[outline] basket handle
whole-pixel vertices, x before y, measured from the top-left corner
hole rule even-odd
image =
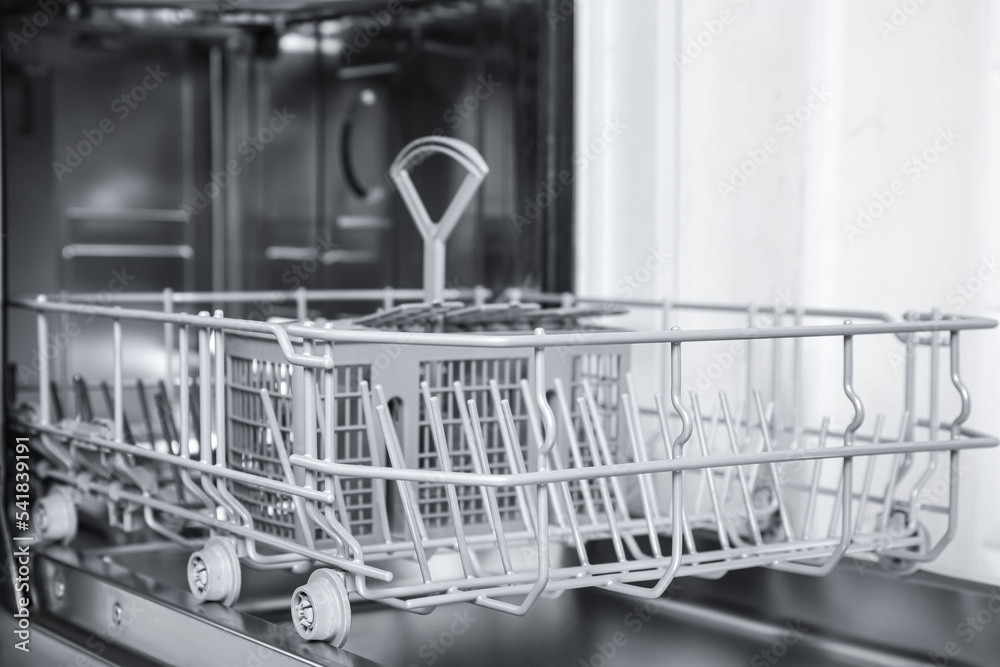
[[[424,259],[423,282],[426,301],[432,302],[443,299],[445,284],[446,241],[489,171],[489,167],[476,149],[467,143],[453,138],[438,136],[428,136],[413,141],[402,150],[390,166],[389,173],[424,240]],[[442,154],[452,158],[466,169],[467,173],[459,188],[439,221],[432,220],[410,177],[411,168],[416,167],[433,154]]]

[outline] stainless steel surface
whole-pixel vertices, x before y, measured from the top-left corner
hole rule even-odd
[[[413,138],[436,132],[469,140],[488,158],[497,178],[486,184],[451,245],[448,284],[521,284],[566,289],[570,273],[542,260],[549,231],[539,222],[517,233],[509,219],[536,190],[540,158],[558,148],[544,137],[553,109],[541,112],[543,89],[539,44],[565,31],[549,31],[539,3],[404,2],[359,54],[345,53],[384,4],[366,1],[265,3],[191,2],[158,12],[154,3],[84,3],[83,11],[67,10],[15,52],[5,52],[5,145],[19,166],[8,174],[7,206],[13,262],[11,292],[105,292],[290,289],[295,288],[380,288],[390,284],[419,288],[421,266],[410,251],[417,238],[386,174],[395,152]],[[131,346],[124,366],[149,370],[166,367],[153,327],[146,340]],[[452,177],[436,168],[437,179],[420,172],[414,177],[431,210],[450,195]],[[115,126],[71,172],[52,172],[99,126],[103,118]],[[121,104],[121,95],[145,79],[147,65],[169,73],[134,109]],[[87,363],[107,332],[94,329],[69,341],[67,358]],[[288,126],[255,149],[246,143],[267,131],[276,111],[291,116]],[[242,171],[215,197],[212,177],[235,159]],[[544,215],[568,217],[572,199],[568,190]],[[5,5],[4,24],[18,27],[28,8]],[[296,316],[295,302],[272,304],[267,315]],[[9,342],[13,354],[30,353],[32,342],[16,336]],[[566,94],[557,119],[569,129]],[[253,304],[232,311],[233,315],[258,316]],[[128,283],[113,282],[124,268]],[[96,377],[99,367],[81,371]],[[480,78],[494,83],[481,90]]]
[[[90,635],[89,649],[98,641],[113,643],[117,648],[158,664],[181,665],[202,665],[249,664],[256,660],[263,664],[301,667],[364,666],[372,663],[330,646],[304,642],[291,628],[278,626],[215,604],[200,605],[189,595],[117,565],[110,559],[98,560],[85,557],[78,564],[75,554],[65,552],[50,558],[39,558],[35,565],[43,603],[36,613],[61,620]],[[38,665],[29,658],[23,665]],[[56,594],[56,581],[62,594]]]
[[[41,622],[35,626],[32,641],[32,650],[30,656],[26,656],[12,647],[10,642],[0,645],[0,662],[6,666],[15,667],[34,667],[38,665],[66,666],[83,664],[89,667],[121,667],[124,663],[111,661],[124,655],[120,652],[112,651],[112,655],[99,656],[84,646],[87,635],[70,637],[75,634],[66,623],[57,621],[56,628],[46,626]],[[11,637],[16,626],[13,618],[8,614],[3,614],[0,618],[0,631]],[[157,667],[149,663],[138,662],[129,654],[129,667]]]
[[[984,667],[1000,666],[1000,635],[988,626],[967,642],[968,633],[958,635],[954,629],[991,604],[994,591],[981,587],[962,587],[962,582],[920,577],[903,582],[874,573],[860,578],[849,563],[826,578],[816,579],[764,570],[733,573],[718,581],[687,579],[677,582],[662,599],[644,603],[597,591],[571,592],[556,600],[545,600],[525,618],[506,617],[487,610],[445,607],[426,617],[395,617],[384,611],[356,614],[357,640],[345,648],[390,665],[547,665],[573,667],[591,665],[717,667],[780,665],[807,667],[924,667],[941,662],[948,642],[955,642],[961,653],[948,657],[948,665]],[[399,638],[394,642],[380,642],[377,637],[389,635]],[[467,620],[471,621],[466,632],[455,634]]]
[[[287,654],[267,654],[290,664],[376,664],[397,666],[508,665],[576,667],[592,665],[716,667],[774,665],[821,667],[905,667],[947,664],[956,667],[995,667],[1000,664],[1000,634],[992,626],[1000,609],[1000,590],[924,573],[900,580],[865,562],[847,560],[827,577],[815,578],[763,569],[731,573],[718,581],[690,578],[675,583],[660,600],[640,602],[599,591],[571,591],[555,600],[544,600],[523,618],[465,605],[447,605],[426,616],[361,606],[354,616],[354,631],[343,651],[315,645],[299,646],[287,619],[283,593],[298,577],[281,573],[258,574],[234,610],[214,604],[196,606],[176,574],[187,553],[168,545],[82,551],[78,566],[65,566],[63,571],[81,578],[80,587],[99,595],[59,607],[51,613],[91,625],[91,616],[109,623],[113,602],[106,591],[120,592],[128,605],[135,594],[144,611],[136,618],[155,626],[173,614],[188,615],[209,627],[186,636],[183,643],[194,657],[230,630],[246,637],[223,637],[236,652],[225,654],[223,665],[256,648],[258,638],[278,635]],[[116,644],[125,649],[146,630],[138,627]],[[148,637],[154,647],[174,635]],[[61,552],[52,563],[78,558]],[[208,664],[198,659],[177,664]]]

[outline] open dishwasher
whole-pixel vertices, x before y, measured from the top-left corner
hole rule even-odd
[[[982,364],[975,341],[995,320],[963,314],[813,308],[790,299],[762,305],[575,294],[565,248],[572,243],[573,211],[550,177],[577,161],[564,124],[570,90],[554,75],[572,54],[572,12],[562,2],[194,2],[168,8],[101,0],[72,5],[53,20],[54,55],[32,53],[15,73],[21,93],[5,112],[39,103],[37,58],[62,74],[54,93],[85,89],[92,72],[148,37],[137,53],[167,59],[169,73],[143,94],[177,100],[177,117],[151,103],[116,121],[79,169],[68,153],[52,187],[67,210],[57,230],[31,225],[33,206],[14,206],[17,242],[52,232],[60,259],[60,288],[8,294],[3,494],[9,526],[4,580],[15,589],[0,658],[2,665],[627,665],[1000,665],[1000,634],[989,624],[1000,605],[996,588],[921,571],[952,545],[963,517],[960,491],[970,455],[999,441],[976,428],[963,367]],[[186,194],[182,205],[108,206],[108,190],[152,193],[176,170]],[[178,121],[181,166],[111,134],[146,133]],[[891,399],[871,386],[876,363],[900,369]],[[547,182],[547,203],[518,219],[516,200]],[[315,243],[306,248],[286,230],[315,215]],[[489,103],[504,109],[500,120],[476,120]],[[143,289],[156,272],[170,279],[166,289]],[[154,170],[146,184],[120,167]],[[444,98],[448,112],[420,107]],[[308,171],[287,170],[315,158]]]
[[[712,580],[748,567],[818,577],[832,574],[845,558],[898,576],[913,572],[944,550],[955,532],[961,451],[997,445],[995,438],[967,429],[971,397],[961,378],[960,338],[966,331],[996,326],[990,319],[911,314],[897,322],[875,313],[757,310],[748,328],[686,330],[670,325],[677,311],[689,308],[727,311],[735,307],[661,303],[662,329],[632,332],[593,322],[645,304],[515,292],[488,301],[483,290],[447,290],[443,283],[445,241],[489,169],[471,145],[433,137],[414,141],[399,155],[390,172],[425,238],[425,287],[414,303],[387,289],[383,307],[363,317],[273,322],[173,312],[177,304],[242,298],[239,294],[174,294],[164,310],[89,304],[87,295],[40,296],[14,302],[35,314],[39,350],[49,339],[50,320],[62,316],[111,320],[113,333],[106,352],[112,379],[94,384],[72,370],[72,405],[53,375],[54,359],[40,355],[36,393],[17,394],[11,428],[30,437],[40,457],[32,470],[47,488],[25,533],[47,543],[78,546],[78,524],[86,518],[126,544],[85,549],[107,564],[137,554],[189,554],[154,575],[186,584],[195,600],[235,607],[249,581],[281,572],[289,623],[303,640],[343,646],[351,640],[353,608],[367,602],[417,614],[460,603],[530,619],[535,608],[574,590],[597,589],[655,606],[688,576]],[[734,405],[723,390],[703,406],[697,390],[685,394],[685,351],[748,339],[767,346],[774,384],[747,387]],[[823,358],[854,415],[841,431],[783,409],[781,365],[801,381],[802,343],[814,339],[840,352]],[[854,389],[855,348],[887,336],[906,360],[905,410],[890,423]],[[63,562],[56,551],[44,561],[45,609],[98,630],[106,609],[80,607],[100,604],[92,589],[63,583],[78,561]],[[468,174],[440,222],[431,221],[408,172],[434,152],[458,161]],[[148,321],[164,325],[175,375],[159,380],[124,376],[122,358],[132,326]],[[659,350],[661,391],[649,400],[636,393],[631,351],[644,345]],[[180,664],[192,660],[191,644],[173,644],[166,633],[148,656]],[[294,295],[305,313],[332,295],[302,290]],[[959,398],[955,414],[940,412],[945,389]],[[625,636],[621,631],[611,643],[595,644],[606,660]],[[943,469],[948,486],[943,495],[931,484]],[[917,376],[930,395],[918,401]],[[150,402],[145,385],[158,386]]]

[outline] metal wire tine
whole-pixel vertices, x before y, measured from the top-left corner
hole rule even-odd
[[[196,484],[188,472],[182,468],[180,472],[182,481],[193,495],[197,497],[214,515],[218,504],[228,509],[228,505],[220,500],[218,494],[213,492],[214,487],[209,483],[208,475],[201,475],[201,488]],[[155,436],[148,407],[145,389],[141,382],[137,380],[137,390],[150,441],[150,447],[155,451]],[[187,343],[189,329],[185,326],[180,329],[180,338],[185,346],[181,359],[181,377],[186,379],[188,370]],[[182,437],[183,442],[179,444],[182,457],[189,458],[190,432],[186,437]],[[206,450],[199,435],[199,453],[202,461],[210,463],[211,450],[209,445],[206,458]],[[164,431],[167,450],[170,451],[169,437]],[[202,378],[208,372],[202,372]],[[182,400],[184,395],[182,386]]]
[[[201,423],[200,412],[200,401],[199,386],[197,382],[191,382],[189,390],[189,414],[191,427],[193,430],[196,425]],[[200,448],[200,440],[195,436],[193,432],[189,431],[190,438],[194,438],[198,443]]]
[[[455,392],[456,401],[473,469],[478,474],[489,474],[488,461],[485,456],[480,456],[480,448],[476,442],[475,429],[469,413],[469,406],[465,398],[464,387],[460,381],[455,381],[452,386]],[[489,525],[499,547],[500,518],[496,502],[495,489],[480,486],[478,487],[484,503],[491,510],[485,514]]]
[[[109,414],[114,416],[115,408],[115,402],[112,396],[111,387],[105,380],[100,383],[100,388],[104,398]],[[123,435],[124,441],[135,446],[136,441],[131,430],[127,416],[123,415],[122,419]]]
[[[560,378],[554,378],[553,383],[568,439],[570,447],[570,452],[574,469],[584,469],[583,459],[576,427],[573,423],[571,410]],[[585,509],[592,525],[599,524],[591,492],[591,480],[580,480],[579,485]]]
[[[488,383],[490,395],[493,402],[494,412],[497,428],[500,434],[507,460],[507,468],[511,473],[524,472],[519,470],[516,462],[515,445],[513,441],[514,433],[508,428],[503,409],[503,401],[500,395],[498,383],[495,379],[490,379]],[[536,533],[533,509],[529,504],[525,487],[517,484],[515,491],[520,514],[526,530],[532,533]]]
[[[738,447],[741,449],[748,446],[750,442],[750,425],[749,418],[751,406],[750,401],[741,401],[736,411],[731,414],[735,417],[734,425],[737,436],[742,429],[744,433],[742,438],[738,439]],[[746,422],[743,421],[745,416]]]
[[[576,549],[578,558],[582,566],[589,563],[584,540],[581,533],[575,506],[573,502],[569,484],[565,482],[548,485],[553,494],[553,507],[557,509],[557,515],[559,505],[556,501],[555,494],[555,487],[559,488],[566,511],[566,516]],[[537,413],[533,411],[530,400],[531,394],[531,387],[526,379],[521,379],[520,387],[528,407],[528,413],[537,441],[541,447],[543,439]],[[550,451],[550,456],[556,469],[564,469],[562,457],[557,446]]]
[[[149,408],[145,386],[141,379],[136,379],[136,391],[145,430],[150,445],[155,451],[156,447],[156,439],[153,427],[153,421]]]
[[[317,405],[318,391],[316,391],[316,374],[314,368],[302,368],[301,372],[303,389],[301,394],[302,416],[305,427],[300,434],[301,440],[299,446],[305,455],[319,460],[319,445],[317,436],[319,406]],[[304,478],[305,485],[314,488],[318,486],[319,473],[312,470],[306,470]],[[302,344],[302,353],[312,357],[314,344],[313,340],[305,339]],[[342,521],[347,521],[346,512],[340,516]]]
[[[161,429],[168,453],[173,453],[173,444],[176,434],[176,427],[173,421],[173,412],[169,397],[169,394],[165,382],[159,381],[157,387],[158,391],[154,395],[153,402],[158,412]]]
[[[173,455],[173,443],[178,442],[178,456],[180,451],[180,443],[173,417],[172,409],[165,385],[161,381],[159,393],[155,396],[155,400],[167,446],[167,453]],[[178,494],[178,501],[182,501],[184,497],[183,488],[183,483],[180,477],[178,466],[169,466],[167,474],[171,476]],[[126,457],[129,464],[133,466],[137,465],[134,456],[130,454]]]
[[[492,487],[481,487],[481,491],[486,498],[490,513],[492,525],[502,565],[506,574],[511,574],[513,570],[505,533],[499,511],[496,495],[496,489]],[[489,463],[485,450],[483,431],[475,399],[470,399],[466,404],[468,408],[469,416],[472,425],[473,441],[470,443],[474,461],[478,460],[478,472],[485,474],[491,474]]]
[[[715,403],[713,406],[711,428],[709,435],[708,445],[710,451],[715,447],[715,443],[717,439],[718,431],[722,423],[721,420],[721,403]]]
[[[432,436],[438,453],[439,464],[444,472],[452,472],[451,457],[443,425],[443,421],[440,409],[440,399],[436,397],[431,397],[428,384],[422,381],[421,389],[430,419]],[[463,519],[458,501],[456,487],[452,484],[445,484],[445,491],[451,511],[456,541],[464,573],[467,578],[473,576],[476,572],[470,559],[468,546],[465,535]]]
[[[291,485],[296,485],[294,474],[288,457],[288,453],[272,403],[268,390],[262,386],[259,391],[275,448],[278,452],[280,464],[286,482]],[[300,524],[303,538],[308,548],[313,549],[315,545],[311,527],[306,515],[305,500],[298,496],[292,496],[292,500],[295,507],[295,514]]]
[[[902,456],[903,458],[899,466],[899,470],[898,481],[902,481],[913,468],[914,459],[914,455],[912,452],[908,452]],[[910,436],[909,440],[912,442],[914,425],[911,425],[909,430]]]
[[[199,361],[199,380],[201,388],[199,395],[201,406],[200,413],[199,446],[201,461],[210,466],[216,466],[212,434],[212,375],[210,329],[205,325],[199,329],[198,345]],[[231,518],[238,514],[234,506],[230,504],[212,481],[211,475],[203,473],[200,478],[203,489],[216,505],[221,505]],[[203,312],[199,315],[205,318],[207,326],[209,316],[207,312]]]
[[[888,529],[888,523],[894,500],[897,485],[905,460],[906,455],[902,454],[897,454],[893,456],[889,477],[887,481],[886,489],[883,500],[883,512],[880,519],[879,526],[880,531],[884,531]],[[909,431],[909,424],[911,417],[908,411],[904,411],[901,421],[901,425],[898,433],[897,442],[903,443]]]
[[[317,420],[321,422],[320,427],[322,435],[322,459],[328,461],[334,461],[336,457],[336,367],[321,370],[322,382],[316,384],[316,390]],[[326,343],[324,356],[333,361],[334,355],[334,343]],[[320,384],[322,384],[322,397],[320,393]]]
[[[632,397],[632,412],[636,426],[641,426],[641,415],[639,406],[638,395],[635,389],[633,375],[630,370],[625,376],[627,393]],[[650,443],[643,443],[643,452],[644,460],[648,460],[649,451],[651,443],[655,441],[656,437],[655,434]],[[641,440],[642,431],[637,429],[637,433]]]
[[[509,434],[509,438],[511,445],[510,449],[512,456],[513,468],[522,475],[528,471],[523,456],[520,440],[511,410],[509,400],[505,399],[501,403],[501,416],[505,429]],[[535,498],[537,487],[532,486],[528,487],[518,486],[523,489],[526,502],[527,517],[531,520],[529,528],[538,535],[538,512]]]
[[[411,504],[420,519],[417,523],[420,538],[424,540],[428,539],[426,528],[419,510],[420,504],[416,485],[411,483],[398,487],[402,493],[409,494]],[[392,416],[388,411],[388,404],[381,385],[375,385],[375,396],[377,401],[376,414],[379,407],[385,407],[390,423],[393,427],[391,432],[400,454],[402,453]],[[390,443],[381,417],[377,417],[382,428],[382,438],[388,454]],[[399,464],[390,462],[393,467],[405,468],[405,458],[401,458]]]
[[[54,420],[56,423],[61,422],[64,418],[64,413],[58,385],[55,380],[50,380],[48,384],[48,389]],[[13,365],[8,365],[8,380],[13,387],[16,382],[16,372]]]
[[[260,539],[262,532],[254,528],[254,519],[249,511],[228,489],[225,476],[215,475],[215,485],[218,493],[228,507],[232,508],[234,525],[241,525],[249,531],[244,537],[244,541],[249,559],[254,562],[271,564],[281,562],[289,562],[289,554],[261,555],[256,548],[256,542]],[[225,466],[216,466],[220,468],[225,468]]]
[[[671,443],[672,439],[666,429],[668,423],[665,406],[661,395],[655,395],[654,398],[658,418],[660,423],[661,435],[665,438],[664,442],[667,443],[666,450],[666,458],[671,461],[674,457],[673,450],[669,443]],[[693,537],[686,514],[682,512],[681,519],[682,519],[681,530],[689,549],[693,553],[697,553]],[[679,477],[683,480],[683,472]],[[672,528],[676,531],[676,526]]]
[[[620,562],[625,562],[626,558],[620,533],[618,527],[614,509],[608,486],[607,479],[600,475],[597,479],[600,492],[605,509],[605,513],[616,555]],[[596,464],[600,466],[600,455],[597,448],[592,424],[586,400],[580,396],[577,400],[584,432]]]
[[[399,481],[398,483],[405,516],[415,555],[423,582],[428,584],[431,580],[431,576],[427,556],[423,544],[423,534],[420,528],[422,523],[408,488],[408,482]],[[405,468],[405,460],[395,433],[395,427],[384,402],[375,408],[380,422],[391,465],[397,468]],[[379,393],[380,387],[376,387],[376,392]]]
[[[744,502],[747,512],[747,516],[753,538],[756,545],[760,546],[763,542],[759,525],[754,511],[752,498],[742,466],[736,466],[736,473],[742,492]],[[733,423],[727,396],[724,391],[720,391],[720,397],[723,413],[733,455],[739,454],[738,437]]]
[[[601,456],[606,465],[612,465],[616,462],[612,458],[600,414],[590,383],[585,378],[581,383],[588,409],[592,418],[591,422],[594,429],[598,449],[595,453],[595,461],[601,461]],[[622,519],[628,522],[629,518],[626,495],[621,488],[621,481],[618,476],[610,477],[610,487],[613,492]],[[600,456],[596,456],[599,450]]]
[[[633,376],[630,371],[625,374],[626,391],[633,398],[631,411],[639,438],[642,455],[644,461],[648,460],[650,449],[655,443],[659,433],[655,433],[648,443],[643,436],[641,428],[641,417],[638,402],[638,394],[635,389]],[[629,501],[637,490],[641,493],[641,484],[628,489]],[[654,517],[659,519],[659,509],[654,501],[653,506]],[[633,458],[638,456],[637,452],[633,451]],[[626,414],[626,422],[630,418]]]
[[[225,351],[226,343],[226,333],[220,328],[215,331],[215,410],[214,415],[216,423],[216,466],[223,467],[228,465],[226,431],[225,397],[226,391]],[[215,317],[220,319],[223,315],[221,310],[215,310]],[[216,480],[221,484],[226,485],[226,480]]]
[[[711,424],[708,440],[704,440],[704,430],[702,431],[703,439],[706,446],[703,451],[703,455],[708,457],[714,444],[717,433],[719,411],[719,407],[718,403],[714,403],[710,424]],[[714,479],[715,473],[715,469],[708,469],[709,474],[702,477],[699,484],[695,506],[695,514],[697,515],[701,510],[707,488],[707,483],[709,479]],[[691,397],[694,398],[697,394],[692,392]]]
[[[723,506],[720,502],[716,492],[713,468],[706,467],[703,471],[707,487],[709,491],[716,522],[718,536],[723,550],[727,550],[731,547],[728,535],[727,524],[724,518]],[[690,395],[694,417],[694,426],[700,449],[703,456],[707,462],[711,460],[707,443],[705,437],[702,419],[700,402],[696,394],[693,390]],[[657,396],[657,408],[661,413],[663,409],[661,398]]]
[[[802,540],[807,540],[809,536],[815,510],[816,502],[820,481],[822,465],[824,461],[822,459],[818,459],[814,462],[813,473],[805,514],[803,520],[803,527],[801,537]],[[829,430],[830,419],[827,415],[822,419],[817,445],[817,449],[821,449],[825,448]]]
[[[361,396],[362,412],[369,444],[369,449],[373,461],[377,461],[376,454],[379,450],[380,442],[377,433],[372,397],[367,380],[360,380],[359,387]],[[387,543],[391,542],[391,531],[385,502],[374,502],[376,515],[382,530],[383,539]],[[374,488],[378,498],[386,499],[386,486],[384,480],[377,478],[373,480]]]
[[[776,463],[770,463],[769,467],[771,474],[778,506],[780,519],[785,532],[786,540],[791,541],[793,538],[792,527],[784,497],[778,469]],[[767,425],[767,421],[761,397],[759,391],[755,391],[754,396],[758,417],[761,427],[764,451],[769,452],[773,451],[771,439]]]
[[[104,396],[104,402],[107,408],[109,417],[115,419],[115,400],[111,396],[111,389],[106,382],[102,381],[99,385],[101,392]],[[131,445],[135,445],[135,439],[133,438],[123,412],[122,415],[122,433],[124,441]],[[129,455],[125,455],[125,459],[130,466],[136,466],[135,457]],[[167,452],[170,453],[170,437],[168,433],[165,437],[167,444]],[[88,410],[89,408],[89,400],[88,398]]]
[[[734,467],[727,467],[723,472],[722,503],[724,507],[729,502],[729,498],[732,486],[732,479],[734,472]],[[739,424],[737,424],[735,432],[738,437]],[[721,410],[721,396],[724,392],[720,391],[720,399],[719,406]],[[742,414],[742,407],[735,413],[738,414]]]
[[[213,458],[211,423],[211,365],[209,331],[205,328],[198,328],[199,378],[200,387],[199,394],[200,401],[199,448],[202,462],[212,464]],[[201,314],[207,317],[207,312]]]
[[[464,391],[464,387],[461,382],[456,380],[452,384],[462,425],[463,434],[467,448],[471,451],[474,438],[472,423],[469,418]],[[477,462],[475,457],[473,457],[473,463]]]
[[[758,417],[758,424],[761,430],[767,429],[773,418],[774,404],[773,401],[768,403],[762,419]],[[761,464],[750,465],[750,471],[748,475],[748,485],[751,490],[757,489],[757,480],[760,473]],[[753,439],[759,439],[763,448],[763,437],[760,433],[753,438],[748,438],[748,446],[747,453],[751,453],[756,452],[757,448],[753,443]],[[758,393],[755,389],[754,394]]]
[[[188,342],[189,330],[187,325],[182,325],[178,331],[180,390],[180,414],[179,453],[182,459],[191,459],[190,446],[191,435],[190,412],[191,405],[189,367],[189,349]],[[196,497],[203,505],[214,513],[214,505],[210,499],[194,481],[186,467],[180,465],[178,470],[182,483],[189,493]],[[142,408],[146,431],[151,434],[152,426],[147,407],[144,405],[145,397],[143,396],[140,401]]]
[[[88,388],[82,375],[78,373],[73,376],[73,384],[76,391],[76,410],[78,418],[87,423],[93,421],[93,411],[91,405]]]
[[[326,512],[321,512],[315,504],[306,504],[307,515],[319,528],[334,540],[338,548],[353,562],[363,563],[363,551],[360,545],[347,528],[342,524],[331,518],[332,511],[330,505],[325,506]]]
[[[854,529],[854,534],[858,534],[861,529],[865,511],[869,500],[874,476],[875,467],[879,458],[874,456],[864,457],[866,460],[866,467],[858,510],[858,513]],[[876,417],[872,439],[872,446],[877,446],[880,444],[884,422],[884,415],[880,413]]]
[[[844,483],[843,474],[838,474],[838,481],[832,497],[834,502],[831,512],[831,518],[827,533],[827,537],[832,537],[836,534],[837,522],[840,516],[842,503],[845,502],[843,494],[844,490]],[[853,488],[847,491],[853,496]]]
[[[349,550],[351,546],[344,538],[344,533],[350,534],[348,529],[337,519],[335,507],[331,504],[327,504],[322,511],[315,505],[307,504],[306,508],[307,514],[320,529],[333,539],[334,543],[330,549],[331,553],[350,555]],[[359,555],[353,560],[363,560]],[[359,550],[356,554],[362,554]]]
[[[161,521],[156,518],[154,510],[148,506],[143,506],[143,517],[148,528],[154,532],[179,545],[186,549],[195,550],[201,546],[202,541],[197,539],[189,539],[184,537],[179,533],[167,528]],[[150,497],[149,493],[145,493],[144,497]]]
[[[722,469],[721,507],[725,510],[729,502],[732,486],[733,475],[735,471],[734,467],[730,466]],[[738,534],[734,529],[732,534],[733,538],[732,542],[740,542]],[[717,405],[718,411],[722,413],[722,408],[721,391],[720,394],[720,399]],[[723,418],[721,425],[728,435],[728,426]],[[721,445],[724,454],[727,448],[725,445]],[[714,444],[715,440],[714,437],[710,444]]]
[[[543,447],[544,439],[540,418],[531,397],[531,389],[527,379],[522,378],[519,385],[526,410],[530,432],[539,448]],[[571,504],[564,507],[558,489],[561,485],[549,485],[549,490],[551,497],[551,506],[556,516],[556,520],[560,528],[565,529],[567,525],[566,508],[572,508]],[[557,469],[563,469],[557,448],[553,447],[549,454],[550,461],[556,465]]]
[[[638,478],[641,497],[651,547],[654,557],[658,558],[662,556],[657,529],[655,525],[654,516],[655,502],[652,497],[652,491],[649,487],[650,480],[647,475],[639,475]],[[646,461],[645,451],[644,447],[638,443],[639,437],[637,433],[639,425],[634,423],[634,416],[632,410],[633,404],[629,394],[623,394],[622,399],[625,409],[627,432],[628,438],[636,461],[642,462]]]
[[[340,523],[346,526],[350,526],[350,515],[343,494],[343,486],[338,475],[330,475],[328,482],[332,483],[334,492],[334,499]],[[327,424],[325,410],[315,409],[317,425],[320,432],[324,434],[324,454],[322,458],[329,461],[333,460],[329,453],[330,449],[327,442],[331,439],[329,434],[333,435],[333,429],[327,429]],[[318,384],[313,383],[315,406],[324,405],[320,393]],[[314,478],[322,478],[317,473]]]

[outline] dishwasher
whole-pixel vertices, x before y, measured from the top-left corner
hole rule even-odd
[[[11,276],[41,247],[57,268],[33,293],[6,285],[5,320],[5,665],[836,665],[999,665],[1000,634],[989,628],[1000,594],[986,585],[921,570],[952,544],[964,515],[959,503],[963,456],[999,442],[969,424],[973,400],[963,374],[962,342],[997,326],[993,319],[932,310],[894,315],[873,310],[593,296],[574,293],[566,246],[572,245],[573,209],[546,178],[572,165],[572,91],[557,73],[573,64],[572,15],[561,2],[257,1],[157,3],[98,0],[33,11],[7,10],[3,26],[24,26],[4,78],[6,264]],[[903,370],[890,402],[855,379],[874,359],[889,359]],[[35,222],[50,208],[19,192],[45,173],[58,222]],[[518,216],[516,204],[540,182],[551,184],[534,212]],[[25,157],[23,171],[11,164],[33,145],[57,159]]]

